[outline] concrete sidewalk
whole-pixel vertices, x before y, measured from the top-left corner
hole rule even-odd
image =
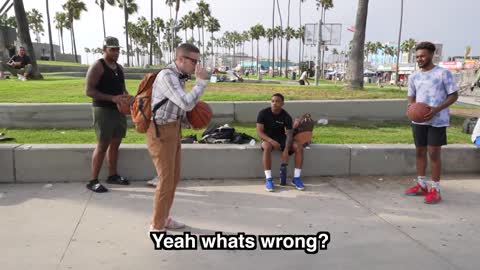
[[[182,181],[177,191],[173,212],[175,217],[191,226],[186,230],[198,234],[213,234],[216,230],[228,233],[244,232],[248,234],[315,234],[320,231],[330,231],[331,237],[328,249],[309,256],[302,251],[220,251],[205,250],[185,251],[154,251],[152,242],[147,236],[148,221],[151,214],[153,189],[139,182],[127,187],[113,188],[107,194],[94,194],[86,190],[83,183],[25,184],[0,184],[0,265],[2,270],[31,269],[251,269],[433,269],[478,269],[480,249],[480,178],[469,176],[448,176],[442,185],[443,201],[437,205],[425,205],[422,198],[402,196],[402,191],[413,183],[407,177],[305,178],[307,191],[301,192],[289,187],[277,188],[275,193],[264,192],[263,180],[192,180]]]

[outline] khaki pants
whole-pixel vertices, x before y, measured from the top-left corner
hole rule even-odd
[[[26,72],[28,77],[29,76],[30,76],[32,72],[32,65],[30,64],[27,65],[22,68],[18,69],[14,68],[13,67],[2,62],[0,62],[0,70],[1,72],[8,71],[14,76],[16,76],[19,74],[24,75]]]
[[[156,229],[163,229],[173,203],[176,188],[180,179],[181,161],[181,126],[179,121],[171,123],[158,126],[160,136],[156,137],[154,124],[152,122],[147,132],[147,143],[148,149],[160,180],[155,190],[153,206],[152,226]]]

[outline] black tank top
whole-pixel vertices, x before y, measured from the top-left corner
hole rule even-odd
[[[104,71],[99,81],[96,86],[96,89],[102,93],[112,95],[121,95],[124,93],[125,85],[124,76],[123,72],[116,62],[116,70],[111,69],[106,63],[104,59],[99,59],[103,66]],[[94,99],[92,102],[93,106],[100,107],[106,107],[117,108],[115,103],[109,101],[99,100]]]

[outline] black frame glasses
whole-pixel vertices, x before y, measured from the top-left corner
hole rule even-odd
[[[202,62],[201,61],[199,58],[198,60],[187,56],[181,56],[188,59],[191,61],[192,61],[193,64],[196,65]]]

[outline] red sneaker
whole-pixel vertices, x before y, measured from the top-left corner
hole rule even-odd
[[[425,201],[423,201],[427,204],[435,204],[441,201],[441,197],[440,192],[438,192],[435,188],[431,188],[427,195],[426,194]]]
[[[419,184],[417,182],[416,186],[410,188],[405,191],[405,195],[412,196],[423,196],[427,195],[428,191],[428,189],[426,188],[424,188]]]

